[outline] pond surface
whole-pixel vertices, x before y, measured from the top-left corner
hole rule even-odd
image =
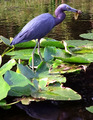
[[[61,4],[61,0],[15,0],[1,0],[0,3],[0,35],[4,35],[3,36],[8,38],[13,37],[19,32],[26,23],[36,16],[40,14],[48,12],[54,15],[54,11],[56,7],[60,4]],[[54,104],[48,103],[44,102],[46,103],[34,103],[28,107],[29,106],[25,106],[17,105],[20,107],[25,110],[28,114],[28,115],[23,111],[17,108],[18,107],[13,107],[13,108],[7,111],[1,109],[0,112],[0,120],[39,120],[37,119],[44,120],[93,120],[93,114],[90,113],[83,108],[82,103],[76,104],[78,103],[72,104],[73,102],[69,104],[70,103],[65,103],[60,105],[60,108]],[[85,33],[92,32],[93,26],[93,0],[64,0],[65,2],[66,3],[73,7],[82,11],[83,11],[82,15],[80,15],[78,20],[74,20],[73,13],[69,12],[66,12],[66,19],[60,24],[53,29],[47,36],[53,38],[57,40],[68,40],[81,39],[79,36],[80,34]],[[0,52],[2,53],[2,52],[4,48],[1,48]]]
[[[54,15],[55,8],[60,4],[61,4],[61,0],[29,0],[25,1],[19,0],[16,1],[12,0],[2,0],[0,3],[0,9],[1,7],[0,14],[0,35],[2,35],[8,38],[10,37],[14,37],[22,28],[25,24],[33,18],[43,13],[49,12],[50,13],[53,15]],[[78,20],[74,20],[73,13],[69,12],[66,12],[66,17],[64,21],[53,29],[47,36],[61,41],[62,40],[66,40],[81,39],[79,36],[80,34],[90,32],[93,27],[93,17],[92,13],[93,9],[92,3],[93,5],[93,0],[65,0],[65,4],[66,3],[73,7],[82,11],[83,11],[82,15],[80,15]]]

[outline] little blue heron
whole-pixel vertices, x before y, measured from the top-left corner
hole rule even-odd
[[[38,39],[38,42],[36,44],[32,53],[32,69],[34,72],[34,53],[37,46],[38,44],[38,52],[41,59],[42,60],[43,60],[40,52],[40,39],[42,38],[52,30],[52,28],[60,23],[64,20],[66,15],[65,15],[64,11],[70,11],[75,12],[79,14],[81,12],[78,10],[73,8],[66,4],[62,4],[58,6],[55,11],[55,16],[57,17],[52,16],[51,14],[47,13],[42,14],[36,17],[26,24],[20,32],[15,36],[13,40],[10,44],[10,45],[14,45],[20,43],[29,41],[35,39],[35,40]]]

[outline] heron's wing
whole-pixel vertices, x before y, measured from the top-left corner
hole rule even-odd
[[[54,17],[50,14],[48,13],[44,13],[46,14],[42,14],[33,19],[23,27],[23,28],[15,38],[13,39],[12,44],[15,44],[27,41],[34,39],[39,39],[43,37],[48,33],[49,33],[52,28],[54,27],[55,23]]]

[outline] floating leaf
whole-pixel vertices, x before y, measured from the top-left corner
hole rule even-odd
[[[90,46],[93,47],[93,41],[85,40],[70,40],[66,41],[69,47],[72,47],[70,46],[75,47],[84,47],[89,48]]]
[[[46,62],[43,61],[43,63],[42,61],[36,70],[36,74],[40,75],[38,74],[42,73],[44,74],[44,72],[48,72],[49,70],[49,69]]]
[[[86,58],[83,57],[79,55],[78,56],[74,56],[66,58],[58,57],[55,58],[60,59],[64,61],[64,62],[73,63],[80,63],[87,64],[91,62],[91,61]]]
[[[6,83],[1,75],[0,76],[0,86],[1,84],[0,89],[0,100],[1,100],[7,96],[9,89],[10,91],[10,86]]]
[[[59,85],[57,86],[51,86],[47,87],[47,90],[43,91],[42,90],[33,94],[32,92],[31,95],[36,98],[38,98],[50,100],[80,100],[81,98],[81,96],[71,89],[69,88],[64,88]]]
[[[79,36],[86,39],[90,39],[93,40],[93,33],[84,33],[86,34],[82,34]]]
[[[42,89],[40,90],[44,90],[47,84],[47,79],[43,79],[45,78],[39,80],[39,87]]]
[[[5,73],[6,71],[11,69],[16,63],[17,62],[13,59],[10,60],[6,63],[0,68],[0,75],[6,74]]]
[[[36,41],[35,40],[31,40],[31,41],[21,43],[14,45],[15,47],[22,48],[26,48],[35,47],[36,43]]]
[[[45,48],[44,51],[44,57],[45,61],[49,61],[49,60],[53,59],[53,57],[56,53],[56,48],[54,47],[49,47],[49,46]]]
[[[34,54],[34,66],[38,66],[40,64],[41,60],[39,55],[38,54]],[[29,66],[32,66],[32,57],[30,57],[29,62]]]
[[[31,79],[35,77],[35,73],[27,66],[23,66],[22,64],[18,64],[17,66],[17,70],[20,72],[17,72],[22,74],[29,79]]]
[[[0,36],[0,38],[6,45],[10,46],[10,40],[2,36]]]
[[[28,60],[32,55],[32,53],[33,49],[25,49],[21,50],[18,50],[7,53],[6,55],[13,56],[11,57],[15,59],[19,59]],[[40,50],[43,57],[43,49],[41,48]],[[37,48],[35,52],[36,54],[37,52]]]
[[[44,38],[40,40],[40,46],[43,47],[51,46],[59,48],[64,48],[64,44],[63,46],[62,42],[56,40],[51,38]]]
[[[4,77],[5,81],[11,86],[11,90],[9,91],[9,95],[14,96],[15,96],[30,95],[31,87],[31,86],[35,87],[34,86],[33,82],[32,84],[31,81],[21,74],[11,71],[7,71]]]
[[[86,108],[89,112],[93,113],[93,106],[89,106],[91,107],[86,107]]]
[[[80,68],[78,64],[74,64],[70,63],[72,64],[61,61],[63,60],[56,59],[53,63],[52,69],[51,69],[50,73],[57,73],[62,74],[66,73],[70,73],[74,72],[72,73],[77,72],[81,72],[79,71],[83,68]]]

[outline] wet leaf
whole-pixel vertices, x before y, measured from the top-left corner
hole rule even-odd
[[[0,74],[0,86],[1,84],[0,91],[0,100],[1,100],[7,96],[9,89],[10,91],[10,87],[7,83],[7,81],[6,83],[1,75]]]
[[[93,106],[89,106],[91,107],[86,107],[86,108],[89,112],[93,113]]]
[[[39,80],[39,87],[42,89],[40,90],[44,90],[47,84],[47,79],[43,79],[45,78]]]
[[[28,60],[32,55],[32,53],[33,49],[25,49],[21,50],[18,50],[10,52],[5,55],[7,55],[11,56],[13,59],[17,59]],[[43,58],[43,49],[42,48],[40,49],[42,56]],[[37,48],[35,52],[36,54],[37,52]]]
[[[47,90],[43,91],[42,90],[33,94],[33,92],[31,95],[36,98],[40,98],[50,100],[80,100],[81,98],[81,96],[71,89],[69,88],[64,88],[59,85],[57,86],[51,86],[47,87]]]
[[[79,65],[67,63],[62,61],[63,60],[56,59],[53,63],[52,69],[51,69],[50,73],[57,73],[61,74],[68,73],[73,73],[71,72],[75,73],[73,72],[79,72],[82,68],[79,67]]]
[[[90,39],[93,40],[93,33],[84,33],[86,34],[82,34],[79,36],[86,39]]]
[[[0,38],[6,45],[10,46],[10,40],[2,36],[0,36]]]
[[[56,48],[54,47],[49,47],[49,46],[45,48],[44,51],[44,57],[45,61],[49,61],[49,60],[53,59],[53,57],[56,53]]]
[[[72,47],[70,46],[75,47],[87,47],[85,48],[93,47],[93,41],[85,40],[69,40],[67,41],[66,41],[69,47]]]
[[[6,74],[5,73],[6,71],[11,69],[16,63],[17,62],[13,59],[10,60],[6,63],[0,68],[0,75]]]
[[[60,59],[64,61],[64,62],[73,63],[80,63],[87,64],[91,62],[91,61],[86,58],[83,57],[79,55],[78,56],[74,56],[66,58],[58,57],[55,58]]]
[[[31,95],[30,94],[31,90],[31,86],[35,87],[34,86],[34,84],[28,79],[23,75],[12,71],[7,71],[5,75],[4,76],[5,81],[11,86],[11,90],[9,91],[9,95],[14,96]]]
[[[18,64],[17,67],[18,73],[21,73],[22,74],[29,79],[31,79],[35,77],[35,73],[27,66],[23,66],[22,64]]]
[[[45,71],[46,72],[47,72],[48,74],[49,70],[47,63],[43,61],[44,62],[41,62],[36,70],[36,74],[38,74],[38,75],[42,73],[43,75]]]
[[[22,48],[26,48],[35,47],[36,43],[36,41],[35,40],[31,40],[31,41],[21,43],[14,45],[15,47]]]
[[[38,54],[34,54],[34,66],[38,66],[41,62],[40,56]],[[29,66],[32,66],[32,57],[30,57],[29,62]]]
[[[43,47],[51,46],[59,48],[64,48],[64,44],[63,46],[62,42],[56,40],[51,38],[44,38],[40,40],[40,46]]]

